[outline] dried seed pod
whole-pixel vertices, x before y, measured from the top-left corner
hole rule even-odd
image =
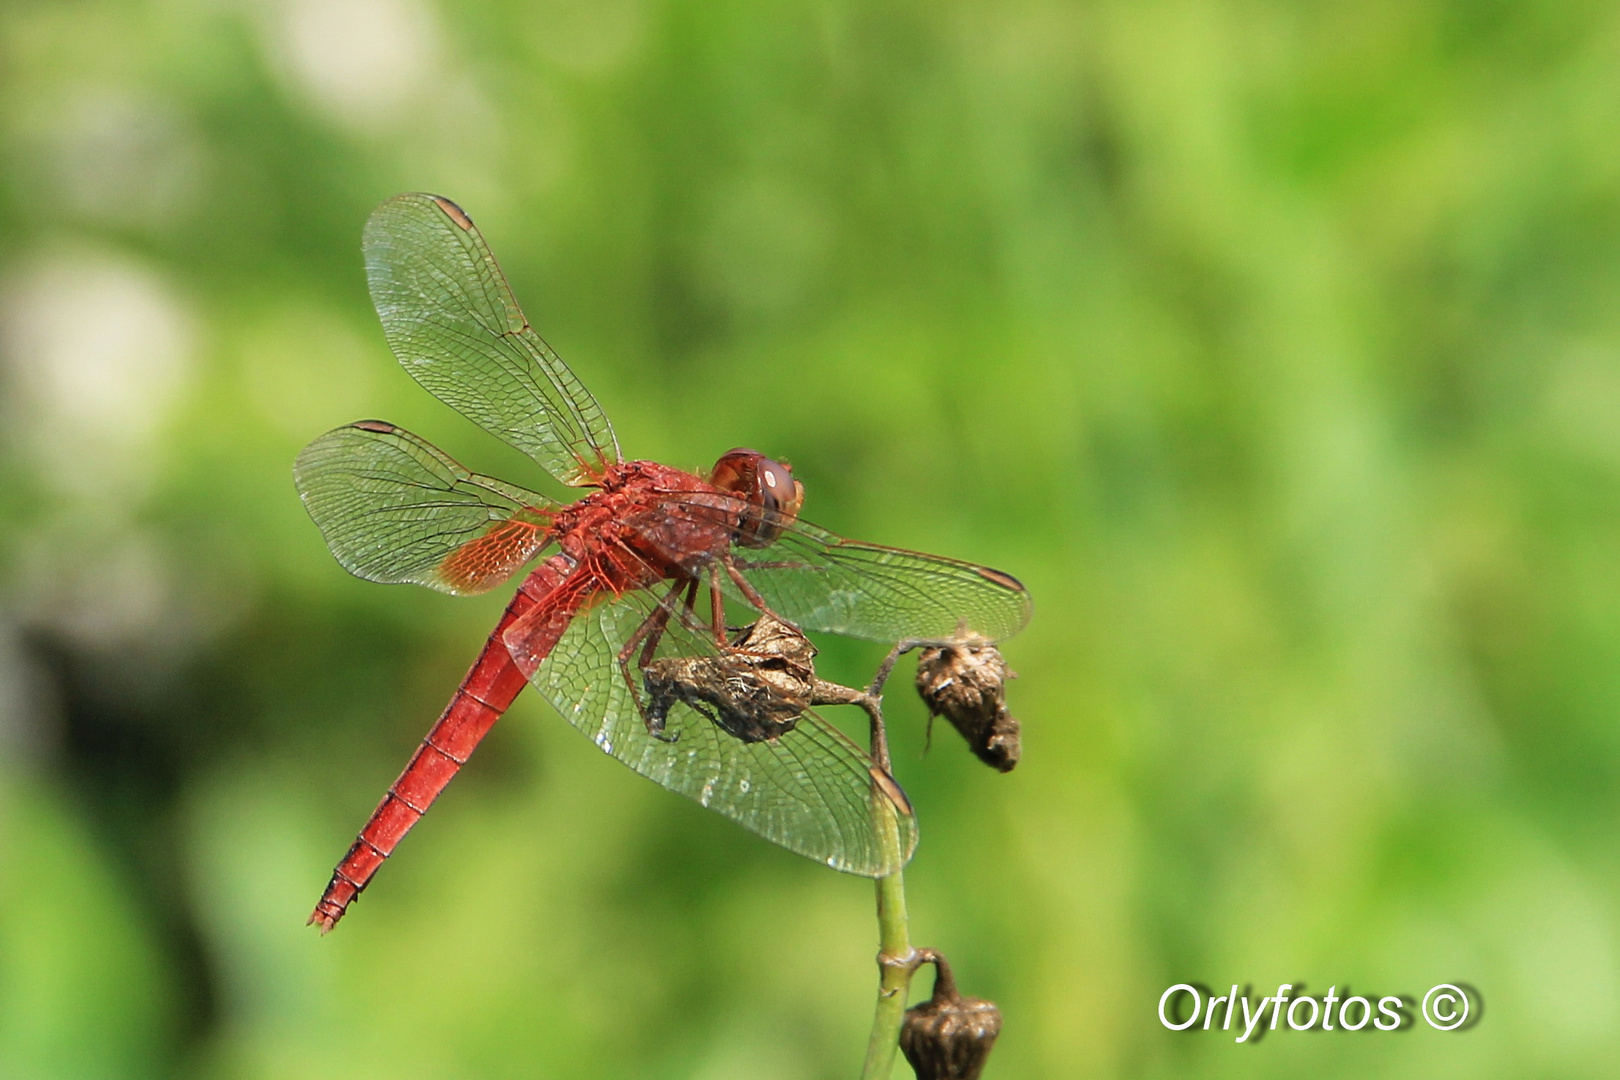
[[[737,633],[725,651],[712,656],[662,658],[649,663],[642,673],[649,700],[646,711],[649,728],[656,735],[663,731],[666,717],[676,701],[683,701],[743,742],[767,741],[793,730],[801,714],[810,706],[816,680],[813,664],[816,649],[798,630],[766,614]]]
[[[998,1007],[988,1000],[962,997],[958,994],[950,969],[943,956],[932,950],[923,950],[926,961],[937,966],[932,998],[907,1010],[902,1026],[900,1045],[918,1080],[978,1080],[1000,1030],[1002,1019]]]
[[[930,725],[934,717],[943,714],[967,741],[971,749],[981,760],[1004,773],[1013,770],[1021,754],[1020,725],[1009,713],[1005,701],[1005,680],[1016,677],[995,646],[983,638],[967,637],[949,645],[924,648],[919,655],[916,679],[917,690],[930,711]]]

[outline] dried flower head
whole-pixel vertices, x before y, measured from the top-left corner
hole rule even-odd
[[[1016,677],[995,646],[983,638],[965,637],[949,645],[924,648],[919,655],[915,687],[930,711],[930,725],[934,717],[943,714],[967,741],[974,753],[983,761],[1005,773],[1015,768],[1021,752],[1019,723],[1009,714],[1005,701],[1005,680]]]
[[[801,632],[773,617],[764,614],[754,623],[739,630],[723,653],[707,656],[662,658],[648,663],[643,676],[649,699],[646,711],[650,729],[656,734],[662,732],[666,716],[675,703],[682,700],[740,741],[756,742],[774,739],[792,730],[810,704],[816,679],[813,664],[816,649]]]
[[[978,1080],[1003,1023],[1000,1012],[995,1003],[982,999],[960,997],[948,966],[942,955],[925,949],[926,958],[937,966],[932,998],[907,1010],[901,1030],[900,1045],[918,1080]]]

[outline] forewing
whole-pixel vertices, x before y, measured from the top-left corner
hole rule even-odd
[[[750,507],[739,497],[707,493],[679,498],[694,510],[721,519],[764,514],[770,529],[781,533],[771,545],[757,548],[734,546],[732,563],[774,613],[805,629],[887,642],[909,639],[945,640],[967,633],[998,641],[1021,631],[1031,615],[1031,603],[1026,588],[1016,579],[1001,571],[955,559],[850,540],[797,518],[789,520]],[[725,575],[722,580],[733,599],[753,604]]]
[[[419,437],[382,421],[364,421],[331,431],[311,442],[299,455],[293,472],[302,500],[340,564],[355,575],[372,581],[416,583],[458,595],[481,593],[505,581],[544,546],[551,502],[543,496],[469,471]]]
[[[738,549],[735,561],[748,581],[777,613],[803,628],[886,642],[908,639],[948,639],[967,632],[995,641],[1016,634],[1028,621],[1032,608],[1025,586],[1006,573],[955,559],[845,539],[808,523],[799,522],[785,529],[777,542],[763,549]]]
[[[494,257],[470,218],[450,200],[427,194],[405,194],[387,200],[372,213],[365,228],[364,247],[371,294],[389,344],[402,365],[424,388],[493,434],[526,453],[562,482],[576,486],[591,483],[619,454],[612,427],[591,394],[526,321]]]
[[[909,805],[891,777],[878,771],[862,748],[813,711],[804,713],[795,728],[773,741],[744,743],[685,704],[676,704],[667,717],[666,733],[677,737],[673,743],[651,737],[617,659],[626,642],[659,605],[648,590],[634,590],[615,600],[600,602],[575,616],[559,642],[531,677],[532,684],[574,725],[601,749],[660,785],[694,800],[780,846],[844,872],[874,877],[897,871],[910,857],[916,845],[916,827]],[[673,616],[656,653],[657,657],[715,655],[714,644]],[[639,695],[644,693],[634,656],[629,667]]]

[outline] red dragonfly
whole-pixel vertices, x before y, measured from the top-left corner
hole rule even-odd
[[[804,490],[787,465],[745,448],[726,452],[706,477],[644,460],[622,461],[613,431],[599,404],[526,321],[489,249],[466,212],[442,196],[407,193],[384,202],[369,218],[363,239],[370,291],[389,344],[404,368],[430,393],[529,456],[562,483],[594,491],[570,505],[468,470],[425,441],[385,421],[361,421],[319,436],[299,455],[294,474],[303,502],[340,564],[372,582],[411,582],[461,596],[498,587],[548,548],[556,549],[526,576],[466,678],[338,867],[309,920],[328,932],[528,682],[599,747],[639,773],[802,855],[847,872],[876,877],[900,868],[914,849],[917,832],[903,793],[858,745],[813,711],[768,736],[724,729],[715,715],[686,701],[668,702],[650,719],[644,677],[659,658],[718,656],[730,647],[725,609],[775,617],[793,626],[874,640],[947,639],[967,631],[995,640],[1020,630],[1031,610],[1023,585],[1007,574],[968,563],[839,538],[798,518]],[[879,821],[898,824],[898,846],[879,837]]]

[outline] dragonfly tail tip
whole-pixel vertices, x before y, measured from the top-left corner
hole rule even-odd
[[[341,916],[341,912],[335,913],[325,910],[326,906],[324,902],[318,905],[307,920],[306,925],[317,925],[322,936],[330,933]]]

